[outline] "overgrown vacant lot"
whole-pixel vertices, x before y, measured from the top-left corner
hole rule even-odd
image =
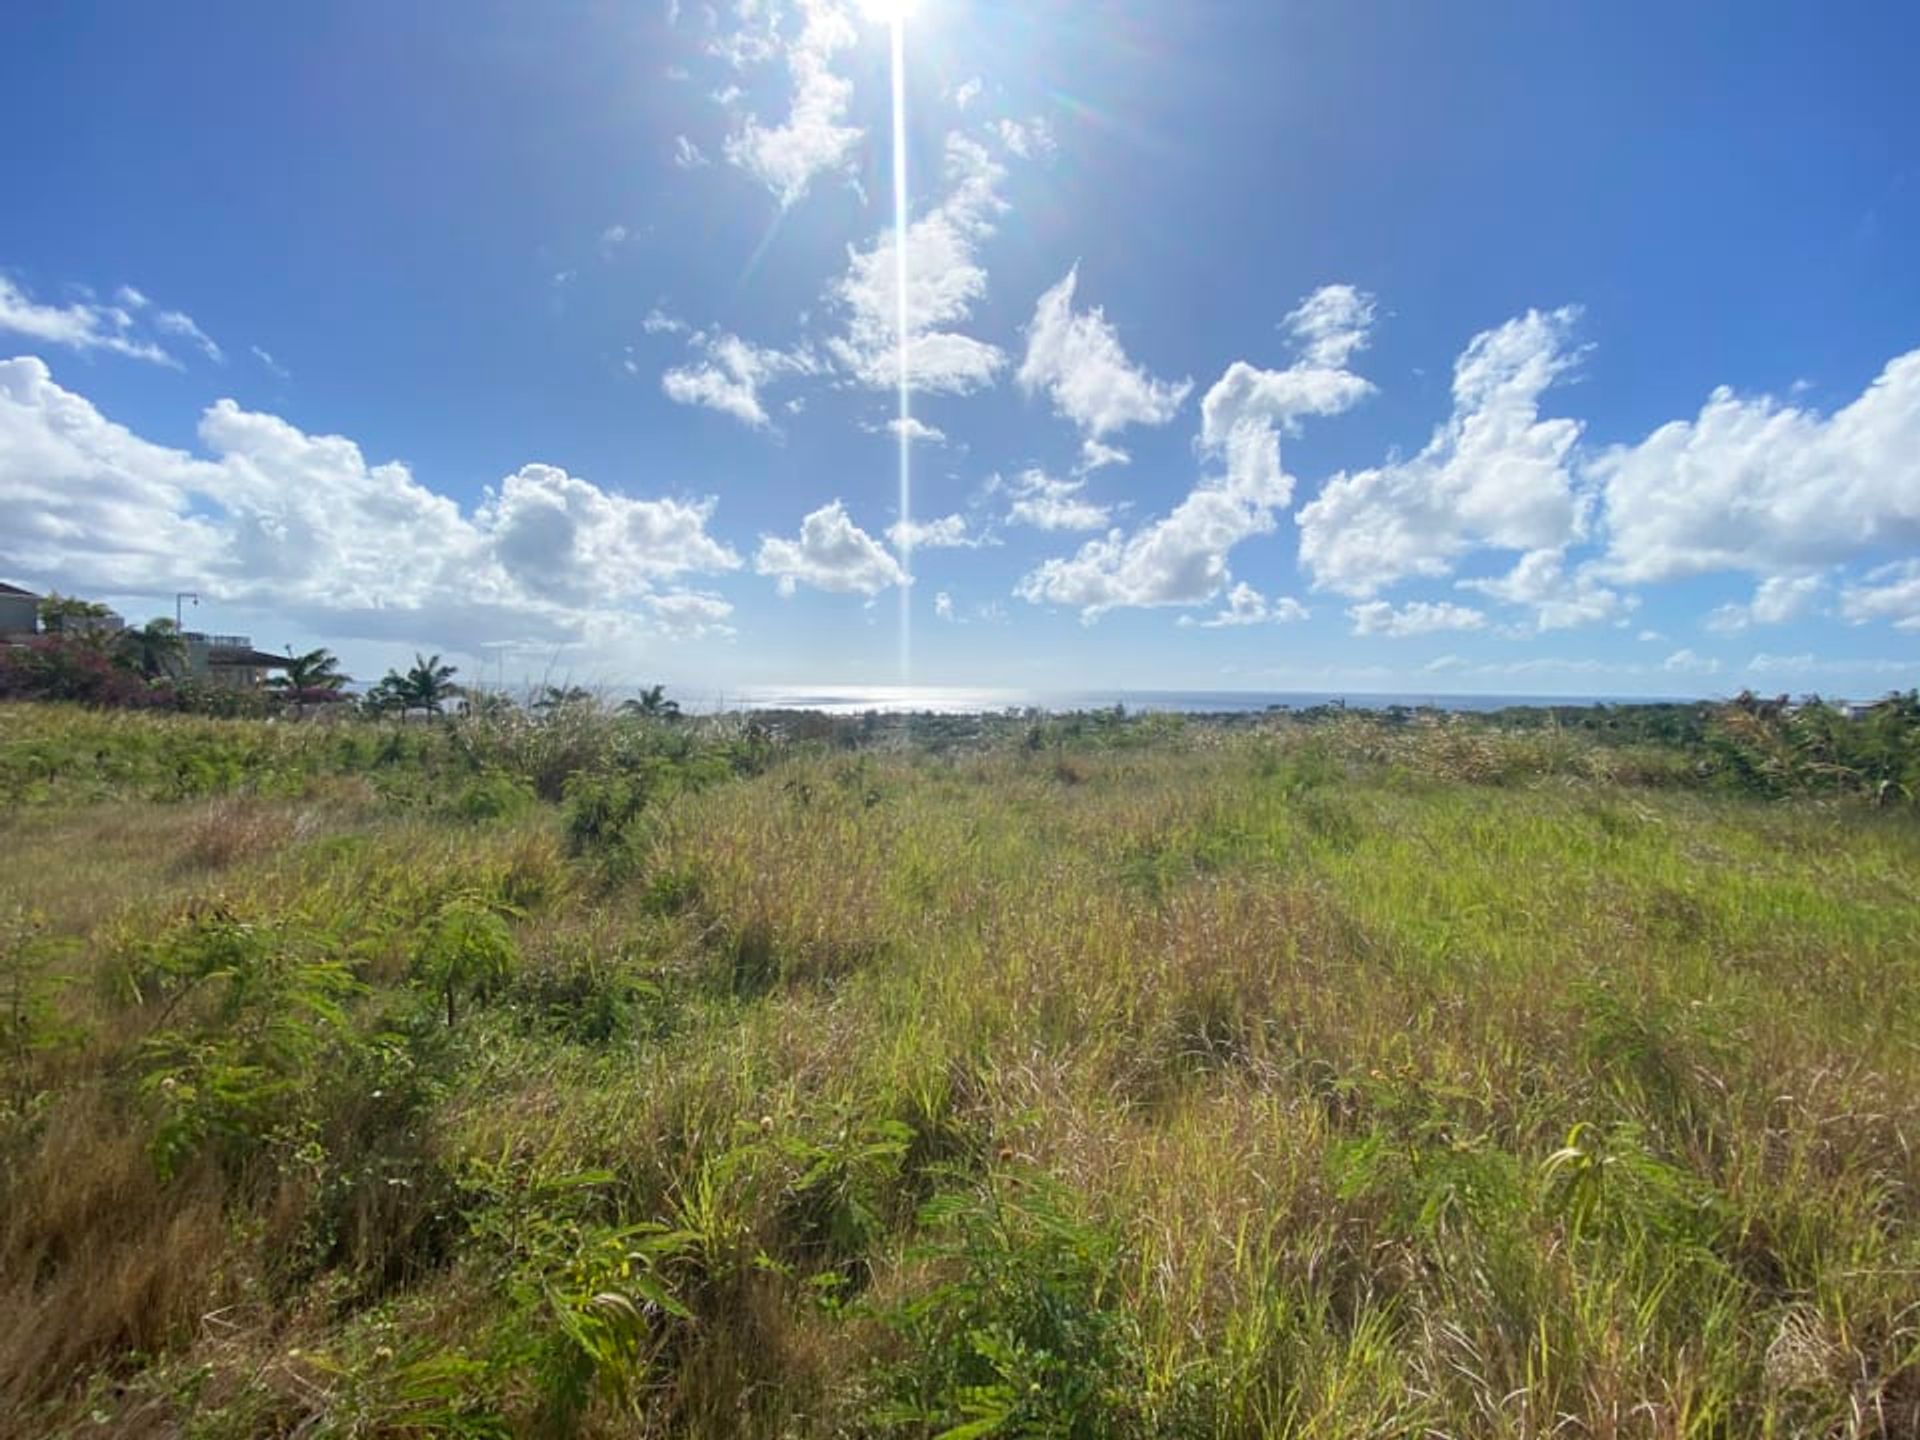
[[[1837,798],[1758,801],[1686,787],[1687,759],[1443,726],[1216,729],[1160,723],[941,754],[813,750],[722,727],[628,725],[592,716],[437,725],[273,726],[0,708],[0,977],[7,1045],[0,1113],[0,1433],[171,1435],[1910,1436],[1920,1428],[1920,827],[1911,811]]]

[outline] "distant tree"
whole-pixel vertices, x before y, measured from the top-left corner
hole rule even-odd
[[[338,701],[346,677],[339,672],[337,657],[324,646],[298,655],[287,647],[288,659],[280,673],[268,682],[281,700],[292,703],[299,714],[310,703],[326,704]]]
[[[548,714],[565,709],[592,708],[597,702],[593,693],[583,687],[576,686],[560,687],[546,684],[539,697],[534,700],[531,708],[537,712]]]
[[[500,690],[468,688],[464,693],[468,714],[484,718],[500,719],[516,713],[518,707],[513,698]]]
[[[441,714],[447,702],[463,693],[453,678],[457,673],[456,668],[442,663],[439,654],[428,657],[417,654],[413,665],[404,674],[391,668],[367,696],[369,708],[379,711],[407,711],[421,709],[433,714]]]
[[[282,674],[272,681],[274,688],[289,692],[338,691],[346,679],[339,671],[337,657],[325,647],[296,655],[288,646],[288,660],[282,668]]]
[[[151,620],[144,625],[123,630],[114,637],[115,655],[119,662],[150,680],[166,677],[178,677],[186,669],[187,643],[173,620],[162,617]]]
[[[666,698],[664,685],[657,684],[641,689],[636,698],[624,702],[620,708],[623,713],[651,719],[673,720],[680,718],[682,711],[678,702]]]
[[[60,594],[55,590],[39,600],[37,608],[41,628],[49,630],[59,629],[68,620],[93,620],[106,618],[111,612],[106,605]]]

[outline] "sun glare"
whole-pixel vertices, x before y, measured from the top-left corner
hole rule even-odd
[[[861,8],[870,19],[878,23],[891,24],[903,22],[908,19],[915,8],[915,0],[861,0]]]

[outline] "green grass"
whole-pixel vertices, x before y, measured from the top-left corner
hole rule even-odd
[[[281,725],[0,708],[0,995],[8,1013],[0,1108],[0,1432],[61,1435],[1312,1436],[1894,1436],[1920,1427],[1920,818],[1837,795],[1766,802],[1701,789],[1680,752],[1610,749],[1564,732],[1364,723],[1054,727],[946,749],[784,747],[736,727],[615,722]]]

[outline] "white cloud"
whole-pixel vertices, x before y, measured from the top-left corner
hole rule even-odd
[[[1577,311],[1569,308],[1548,312],[1534,311],[1475,337],[1455,365],[1452,414],[1415,457],[1352,474],[1337,474],[1300,513],[1301,559],[1317,586],[1364,598],[1407,576],[1445,576],[1461,553],[1479,546],[1525,551],[1558,550],[1582,535],[1584,517],[1566,462],[1581,429],[1572,419],[1539,419],[1539,397],[1578,357],[1567,348]],[[1316,319],[1307,322],[1316,344],[1338,352],[1351,343]]]
[[[675,144],[672,159],[676,167],[685,170],[690,170],[707,166],[711,163],[708,157],[694,141],[684,134],[675,136]]]
[[[1715,674],[1721,669],[1719,660],[1700,656],[1691,649],[1684,648],[1671,653],[1663,663],[1662,668],[1669,673],[1684,673]]]
[[[1746,667],[1748,672],[1763,676],[1796,675],[1809,680],[1820,677],[1837,678],[1857,682],[1870,675],[1881,681],[1911,685],[1917,667],[1912,659],[1867,658],[1863,659],[1838,658],[1820,659],[1810,652],[1788,655],[1759,652],[1750,659]]]
[[[1784,623],[1802,614],[1826,585],[1826,576],[1817,573],[1798,575],[1778,575],[1768,577],[1759,584],[1751,601],[1745,604],[1731,603],[1717,607],[1706,620],[1707,629],[1721,633],[1737,632],[1751,625],[1771,625]]]
[[[1486,621],[1483,612],[1450,602],[1415,601],[1398,608],[1383,599],[1356,604],[1347,610],[1356,635],[1403,638],[1445,631],[1476,630],[1484,628]]]
[[[1083,493],[1084,480],[1055,479],[1036,469],[1029,469],[1007,485],[1014,498],[1007,517],[1009,523],[1047,530],[1095,530],[1107,524],[1113,516],[1110,507],[1088,500]]]
[[[1130,463],[1131,457],[1128,451],[1119,447],[1107,444],[1090,437],[1082,440],[1081,457],[1078,472],[1084,475],[1110,465],[1124,465]]]
[[[1202,400],[1201,447],[1225,462],[1225,474],[1207,477],[1167,515],[1128,535],[1118,529],[1087,543],[1075,555],[1047,560],[1021,580],[1014,593],[1031,602],[1072,605],[1089,622],[1112,608],[1203,604],[1228,581],[1228,554],[1235,545],[1276,528],[1275,512],[1290,502],[1294,483],[1281,465],[1280,436],[1306,416],[1336,414],[1372,392],[1367,381],[1344,370],[1328,369],[1305,357],[1285,371],[1266,371],[1236,360]],[[1302,347],[1310,357],[1315,340],[1306,338]]]
[[[1660,581],[1727,569],[1768,577],[1920,546],[1920,349],[1892,360],[1858,398],[1829,417],[1782,404],[1769,397],[1742,398],[1726,387],[1715,390],[1695,420],[1668,422],[1636,445],[1610,447],[1587,467],[1602,489],[1609,574],[1630,582]]]
[[[1347,283],[1322,286],[1286,317],[1283,324],[1303,346],[1303,359],[1309,366],[1326,370],[1343,370],[1354,354],[1366,345],[1377,312],[1372,296]]]
[[[1027,351],[1015,378],[1025,393],[1047,392],[1057,413],[1076,423],[1093,440],[1134,424],[1159,425],[1171,420],[1191,389],[1191,380],[1159,381],[1128,359],[1116,331],[1098,307],[1076,313],[1071,306],[1077,282],[1077,265],[1040,297],[1027,330]]]
[[[473,651],[485,643],[546,644],[632,631],[636,605],[673,620],[675,603],[660,588],[688,575],[737,569],[740,557],[706,531],[714,500],[637,499],[611,493],[554,466],[533,464],[505,477],[472,512],[420,484],[401,463],[369,464],[350,439],[308,433],[280,418],[220,400],[205,411],[198,430],[209,459],[151,443],[105,418],[86,398],[60,387],[40,359],[0,361],[0,507],[16,519],[0,533],[0,569],[85,593],[168,596],[182,587],[346,639],[403,639],[426,646]]]
[[[944,444],[948,438],[943,431],[912,416],[903,418],[896,416],[877,427],[863,424],[863,428],[877,432],[884,431],[897,439],[903,436],[911,443],[924,444]]]
[[[101,350],[162,365],[177,366],[177,361],[157,343],[134,335],[134,318],[127,307],[83,303],[61,306],[38,303],[5,276],[0,274],[0,330],[82,351]],[[128,295],[139,295],[128,287],[122,287]],[[139,296],[139,308],[146,304],[145,296]]]
[[[642,320],[642,330],[648,334],[686,334],[691,329],[686,322],[673,316],[656,306]]]
[[[994,220],[1006,208],[996,190],[1006,171],[977,142],[955,132],[946,141],[947,194],[941,203],[908,226],[908,371],[915,390],[965,394],[991,383],[1006,359],[996,346],[950,328],[969,318],[974,304],[986,293],[987,275],[977,256],[978,247],[993,233]],[[847,273],[832,287],[829,298],[847,314],[847,333],[828,342],[835,359],[867,386],[890,390],[897,385],[898,353],[894,232],[887,230],[866,250],[850,250]]]
[[[1460,581],[1460,588],[1475,591],[1514,605],[1533,607],[1537,629],[1542,632],[1616,620],[1638,606],[1637,598],[1608,587],[1597,579],[1590,566],[1583,566],[1570,575],[1564,572],[1564,551],[1556,549],[1527,551],[1505,577]]]
[[[665,631],[679,639],[725,638],[737,633],[728,622],[734,607],[722,597],[710,593],[687,590],[670,590],[646,596],[645,604]]]
[[[1180,625],[1197,624],[1204,628],[1234,627],[1267,623],[1285,623],[1306,620],[1311,616],[1309,610],[1293,597],[1279,596],[1270,603],[1261,593],[1245,582],[1239,582],[1228,592],[1226,608],[1207,621],[1194,622],[1190,616],[1180,616]]]
[[[1705,655],[1697,655],[1687,649],[1680,649],[1661,661],[1661,670],[1667,670],[1668,674],[1692,674],[1696,676],[1715,676],[1720,673],[1720,662]]]
[[[270,352],[257,345],[251,345],[249,349],[262,366],[277,377],[283,380],[291,379],[291,372],[280,364]]]
[[[956,513],[928,521],[916,521],[905,524],[897,522],[886,530],[888,541],[897,548],[912,550],[935,548],[976,548],[984,543],[983,537],[971,533],[964,516]]]
[[[601,233],[598,243],[598,247],[603,258],[611,259],[632,235],[624,224],[615,223],[606,227]]]
[[[994,129],[1008,152],[1021,159],[1032,159],[1052,153],[1055,143],[1051,128],[1044,118],[1036,118],[1023,122],[1003,117],[995,123]]]
[[[815,374],[819,367],[810,355],[757,346],[732,334],[693,332],[689,343],[705,356],[693,364],[673,367],[662,374],[662,392],[677,403],[702,406],[727,414],[754,428],[762,428],[771,423],[760,400],[759,389],[770,381],[786,376]]]
[[[853,523],[840,500],[836,500],[804,516],[798,539],[763,535],[754,564],[755,572],[776,579],[780,595],[792,596],[800,583],[835,593],[856,593],[871,596],[890,586],[906,583],[906,576],[893,555],[872,536]]]
[[[953,89],[951,97],[956,109],[964,111],[982,94],[983,86],[982,78],[975,76],[961,83]]]
[[[1856,625],[1884,619],[1900,630],[1920,630],[1920,560],[1910,559],[1871,570],[1861,582],[1847,587],[1841,594],[1841,612],[1848,621]]]
[[[846,169],[863,131],[845,123],[853,89],[851,82],[831,69],[834,56],[857,42],[857,32],[848,14],[831,0],[799,0],[804,20],[799,34],[786,48],[786,59],[792,81],[791,107],[785,123],[766,127],[752,114],[746,115],[724,145],[727,159],[765,184],[786,208],[803,198],[814,178],[823,173]]]
[[[951,622],[956,620],[954,605],[951,595],[946,591],[936,592],[934,599],[934,609],[936,617],[944,621]]]
[[[154,319],[155,327],[165,333],[181,337],[191,341],[207,358],[215,363],[225,364],[225,356],[220,346],[197,325],[191,317],[180,311],[164,311],[157,314]]]

